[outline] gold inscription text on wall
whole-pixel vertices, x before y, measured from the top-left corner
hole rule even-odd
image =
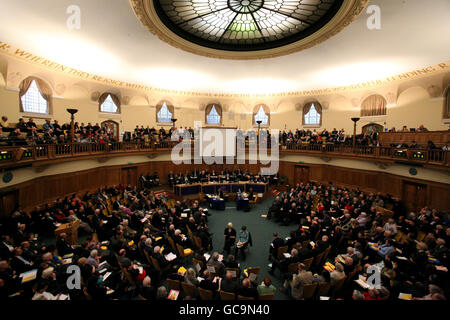
[[[378,80],[371,81],[358,84],[333,88],[322,89],[293,92],[288,92],[269,94],[230,94],[189,92],[163,89],[116,80],[111,79],[81,71],[49,60],[38,56],[26,51],[12,46],[4,42],[0,41],[0,53],[2,53],[20,60],[57,72],[72,76],[81,79],[133,90],[146,91],[150,91],[169,94],[195,96],[219,97],[238,98],[293,96],[312,96],[332,94],[346,91],[366,89],[374,87],[379,87],[397,81],[411,80],[437,73],[445,72],[450,69],[450,61],[420,69]]]

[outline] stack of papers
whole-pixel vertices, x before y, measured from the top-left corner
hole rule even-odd
[[[178,272],[180,274],[184,276],[187,270],[182,266],[178,269],[177,273]]]
[[[398,297],[399,299],[404,300],[412,300],[412,294],[404,293],[400,293]]]
[[[169,300],[177,300],[178,296],[180,292],[181,291],[175,290],[171,290],[169,293],[168,297],[166,298]]]
[[[372,249],[377,249],[378,247],[376,243],[368,242],[368,247]]]
[[[177,257],[175,254],[171,253],[170,253],[166,255],[165,256],[166,260],[170,262],[171,261],[175,260]]]
[[[362,276],[364,275],[359,275],[359,279],[354,281],[356,282],[356,283],[362,287],[362,288],[367,289],[371,288],[371,287],[366,281],[366,277]]]
[[[431,263],[438,264],[441,262],[437,259],[432,257],[428,257],[428,261]]]
[[[335,266],[329,262],[326,262],[324,266],[323,266],[325,270],[329,271],[330,272],[334,271],[335,270]]]
[[[215,273],[216,271],[214,266],[209,265],[208,264],[207,269],[210,273]]]
[[[436,266],[436,269],[440,271],[448,272],[448,269],[444,266]]]
[[[38,269],[34,269],[27,272],[25,272],[19,275],[20,278],[22,278],[22,284],[27,282],[32,281],[36,279]]]
[[[107,272],[103,278],[103,282],[107,280],[106,279],[113,273],[111,272]]]
[[[320,300],[330,300],[330,297],[322,296],[320,296]]]

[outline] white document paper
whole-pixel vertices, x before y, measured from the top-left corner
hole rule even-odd
[[[171,253],[170,253],[166,255],[165,256],[166,260],[170,262],[171,261],[175,260],[177,257],[175,254]]]

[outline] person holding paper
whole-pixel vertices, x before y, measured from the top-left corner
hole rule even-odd
[[[46,291],[48,287],[46,283],[41,282],[41,283],[38,284],[36,292],[32,298],[32,300],[58,300],[59,294],[55,296],[52,294]]]
[[[257,288],[255,288],[249,278],[245,278],[242,280],[242,284],[241,287],[238,291],[238,295],[240,295],[246,297],[251,297],[255,299],[255,301],[258,297],[258,292]]]
[[[203,289],[213,291],[215,295],[216,293],[216,292],[219,288],[219,278],[217,277],[214,278],[212,273],[207,270],[206,269],[203,273],[203,279],[199,284],[198,286]]]
[[[195,270],[192,268],[188,268],[184,276],[184,282],[197,286],[198,284],[197,276]]]
[[[238,278],[233,276],[232,272],[228,271],[227,272],[224,279],[221,281],[221,285],[220,290],[226,292],[233,293],[237,293],[237,292],[239,288]]]
[[[235,251],[235,257],[239,257],[238,256],[240,252],[242,256],[242,258],[244,261],[246,257],[245,253],[245,249],[248,247],[249,243],[249,234],[247,231],[246,226],[242,226],[240,233],[239,231],[238,239],[238,243],[236,244]]]
[[[222,277],[224,273],[225,269],[225,265],[220,261],[219,260],[220,256],[218,252],[214,252],[212,256],[208,262],[208,265],[210,265],[214,267],[218,272],[217,273],[218,276]]]

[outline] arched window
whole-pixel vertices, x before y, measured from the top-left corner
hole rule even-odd
[[[99,110],[100,112],[109,113],[120,113],[120,102],[119,98],[115,95],[110,93],[105,93],[100,96],[99,101]]]
[[[448,87],[447,87],[444,93],[444,100],[443,117],[445,119],[450,119],[450,86]]]
[[[310,126],[316,126],[320,127],[322,123],[322,108],[320,104],[321,103],[315,102],[311,102],[306,104],[303,109],[303,125]]]
[[[167,103],[167,101],[162,101],[157,105],[156,110],[157,123],[171,123],[171,120],[174,116],[174,110],[173,106]]]
[[[259,105],[255,107],[253,113],[253,125],[256,126],[257,126],[257,121],[261,121],[261,126],[268,126],[270,123],[270,111],[268,107],[264,105]]]
[[[29,77],[21,82],[19,89],[19,97],[20,111],[22,112],[42,114],[50,114],[51,97],[52,93],[50,87],[41,80],[37,78],[33,77]]]
[[[211,105],[208,105],[205,111],[206,117],[206,124],[211,124],[220,125],[222,122],[222,109],[219,105],[213,104],[209,104]]]
[[[368,97],[362,102],[361,107],[361,117],[368,116],[381,116],[386,115],[387,109],[386,107],[387,103],[386,99],[382,96],[377,94],[375,94]]]

